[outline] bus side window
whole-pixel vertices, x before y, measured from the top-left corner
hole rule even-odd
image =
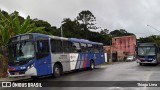
[[[49,44],[48,39],[44,40],[46,39],[39,40],[41,39],[37,40],[37,58],[41,58],[45,57],[49,55]]]
[[[93,45],[94,51],[94,53],[99,53],[98,45],[94,44],[96,45]]]
[[[87,48],[87,44],[83,43],[81,43],[81,51],[84,52],[88,52]]]
[[[93,52],[93,45],[91,44],[87,44],[88,48],[88,52]]]
[[[72,46],[72,42],[68,41],[63,41],[63,49],[65,53],[73,52]]]
[[[62,41],[60,40],[51,39],[51,49],[52,53],[59,53],[63,52],[62,43]]]
[[[104,52],[103,46],[102,45],[98,45],[99,52]]]
[[[55,53],[56,51],[56,41],[53,39],[51,39],[51,49],[52,53]]]
[[[80,43],[74,42],[73,43],[73,52],[81,52]]]

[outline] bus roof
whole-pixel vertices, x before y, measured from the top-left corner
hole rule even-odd
[[[36,33],[26,33],[24,34],[19,34],[12,37],[15,37],[25,35],[30,35],[39,36],[43,36],[48,37],[48,35]]]
[[[30,35],[28,34],[32,35],[36,36],[34,37],[40,36],[52,38],[57,39],[67,40],[76,42],[80,42],[85,43],[94,44],[103,45],[103,43],[94,42],[84,39],[72,38],[68,38],[56,36],[49,35],[36,33],[28,33],[24,34],[20,34],[12,37],[15,37],[23,35]]]
[[[63,37],[53,36],[49,35],[50,38],[59,39],[64,40],[68,40],[68,38]]]
[[[68,38],[55,36],[48,35],[44,34],[34,33],[28,33],[24,34],[20,34],[12,37],[15,37],[25,35],[34,35],[35,37],[39,36],[48,37],[56,39],[59,39],[68,40]]]
[[[84,39],[73,38],[69,38],[70,41],[78,42],[85,43],[94,44],[103,45],[103,43],[94,42]]]
[[[137,46],[156,46],[158,44],[154,43],[137,43]]]

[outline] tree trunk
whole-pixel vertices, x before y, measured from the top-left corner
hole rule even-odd
[[[7,57],[8,53],[7,50],[7,46],[0,46],[0,54],[1,54],[6,57]]]
[[[7,48],[5,46],[1,46],[0,49],[0,77],[7,77],[8,61],[7,54]]]

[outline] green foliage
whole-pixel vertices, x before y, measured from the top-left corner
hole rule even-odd
[[[93,13],[88,10],[83,10],[85,11],[80,12],[78,16],[77,15],[77,20],[80,22],[82,22],[82,26],[84,29],[84,30],[90,29],[94,29],[95,30],[99,28],[97,27],[96,27],[94,22],[96,21],[96,17],[92,14]],[[86,28],[87,28],[88,29],[86,29]]]
[[[47,21],[39,20],[36,18],[37,19],[33,19],[32,22],[34,22],[37,27],[42,27],[40,26],[47,27],[51,27],[51,26]]]
[[[160,36],[154,35],[153,35],[146,37],[142,37],[138,39],[138,42],[141,43],[158,43],[156,44],[160,45]]]
[[[124,36],[135,35],[133,33],[129,33],[125,30],[123,29],[119,29],[121,30],[115,30],[110,32],[110,35],[114,37],[115,36]]]
[[[21,25],[20,21],[18,17],[18,13],[16,11],[14,14],[14,18],[12,23],[13,25],[13,31],[15,35],[19,34],[28,33],[37,32],[42,33],[44,32],[40,32],[45,28],[43,27],[37,27],[36,28],[35,23],[31,23],[31,20],[29,15]]]
[[[83,27],[81,25],[83,24],[80,24],[77,20],[73,20],[73,22],[71,19],[67,18],[65,18],[62,23],[64,24],[62,24],[63,32],[63,36],[67,37],[68,38],[76,38],[87,39],[92,41],[104,43],[106,46],[106,44],[109,45],[110,43],[111,38],[108,34],[108,30],[107,29],[103,31],[100,31],[104,33],[94,32],[93,32],[87,29],[88,30],[83,30]]]
[[[63,25],[62,23],[63,34],[65,34],[62,36],[67,37],[78,38],[82,38],[80,34],[82,30],[81,31],[81,26],[79,22],[76,20],[72,21],[71,19],[67,18],[66,18],[62,21]]]
[[[0,37],[1,35],[0,40],[0,45],[6,45],[7,44],[11,34],[11,26],[10,28],[11,24],[11,21],[9,21],[10,17],[10,16],[7,15],[6,17],[3,15],[1,11],[0,12]],[[9,18],[6,18],[7,17]]]
[[[35,19],[34,18],[31,22],[35,23],[35,26],[40,27],[44,27],[44,31],[40,33],[42,33],[52,35],[54,35],[56,30],[57,30],[57,28],[50,25],[51,24],[46,21]]]
[[[55,26],[51,26],[51,24],[46,21],[40,20],[36,18],[36,19],[31,20],[29,15],[25,20],[23,17],[19,16],[18,12],[16,10],[14,13],[10,14],[4,11],[0,12],[0,45],[6,45],[8,42],[9,38],[13,36],[18,34],[29,33],[40,33],[52,35],[57,36],[61,36],[61,27],[62,27],[63,32],[63,36],[69,38],[76,38],[87,39],[92,41],[104,43],[104,45],[110,45],[110,43],[112,36],[120,36],[133,35],[132,33],[128,33],[127,31],[123,29],[111,31],[110,34],[108,29],[103,29],[99,32],[94,32],[89,30],[93,29],[96,30],[97,28],[96,24],[95,26],[96,17],[88,10],[84,10],[79,13],[75,20],[71,20],[70,18],[66,18],[61,22],[63,23],[62,25],[59,29]]]
[[[10,37],[11,37],[18,34],[29,33],[35,32],[38,33],[45,33],[45,31],[43,31],[44,27],[36,27],[34,23],[31,23],[31,20],[29,15],[24,21],[24,18],[20,17],[16,11],[10,15],[7,13],[3,11],[0,11],[0,43],[1,47],[3,45],[7,45],[8,42]]]

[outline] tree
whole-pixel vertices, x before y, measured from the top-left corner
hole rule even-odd
[[[72,20],[74,21],[70,20],[72,19],[66,18],[61,22],[63,23],[61,27],[62,27],[63,31],[64,36],[63,34],[64,37],[75,38],[82,38],[82,35],[81,37],[80,33],[82,30],[81,31],[81,26],[79,22],[76,20]]]
[[[123,34],[127,34],[128,32],[124,29],[120,29],[119,31]]]
[[[99,28],[94,25],[97,23],[93,23],[96,21],[96,17],[92,14],[93,13],[88,10],[84,10],[86,11],[81,11],[77,17],[77,19],[81,24],[82,22],[82,28],[83,26],[84,30],[88,30],[93,29],[95,30]]]
[[[0,46],[5,45],[7,44],[10,37],[12,36],[13,32],[11,29],[12,29],[11,26],[11,21],[8,19],[12,18],[7,14],[5,14],[6,16],[3,15],[1,11],[0,12],[0,37],[1,35],[0,40]],[[6,18],[7,17],[9,18]]]
[[[115,30],[110,32],[110,35],[113,36],[124,36],[135,35],[132,33],[130,33],[123,29],[119,29],[121,30]]]
[[[104,29],[104,31],[107,35],[109,32],[109,30],[108,29]]]
[[[18,17],[18,12],[14,12],[14,18],[11,20],[13,20],[12,24],[13,28],[13,31],[15,35],[25,33],[30,33],[35,32],[44,33],[43,29],[45,28],[43,27],[37,27],[36,28],[35,23],[31,23],[31,20],[29,15],[21,25],[19,18]]]
[[[160,36],[154,35],[150,35],[152,36],[145,37],[141,37],[137,40],[139,44],[140,43],[155,43],[159,45],[160,45]]]
[[[37,19],[33,19],[32,22],[35,23],[36,26],[39,27],[43,26],[44,27],[51,27],[50,23],[46,22],[48,21],[39,20],[36,18]]]
[[[1,11],[0,9],[0,57],[1,63],[3,62],[5,66],[4,67],[6,68],[4,72],[3,70],[3,73],[8,73],[6,72],[7,70],[7,45],[8,43],[10,38],[15,35],[20,34],[27,33],[38,32],[43,33],[44,31],[43,32],[44,27],[36,27],[34,23],[31,23],[31,20],[29,16],[24,20],[25,19],[17,14],[19,13],[15,11],[15,12],[9,15],[9,14],[4,11]]]
[[[103,35],[110,33],[109,32],[109,30],[107,29],[103,29],[103,31],[102,29],[100,33]]]
[[[44,27],[36,27],[34,23],[31,23],[31,20],[29,15],[25,20],[23,20],[25,21],[21,23],[19,19],[18,11],[17,13],[16,11],[10,15],[4,16],[1,12],[0,10],[0,19],[1,17],[0,22],[0,32],[1,30],[0,34],[2,39],[1,39],[3,43],[3,44],[7,44],[10,37],[14,35],[25,33],[39,32],[41,33],[45,32],[43,31]]]
[[[43,34],[55,35],[56,36],[60,36],[60,29],[59,29],[55,26],[50,26],[52,25],[48,22],[43,20],[40,20],[36,18],[37,19],[34,19],[30,22],[35,23],[36,26],[39,27],[44,27],[44,28],[45,33]]]
[[[4,54],[5,56],[6,51],[6,47],[8,42],[11,37],[18,34],[29,33],[35,32],[44,33],[43,29],[45,28],[43,27],[36,27],[34,23],[31,23],[31,20],[29,16],[27,17],[23,23],[20,22],[18,12],[15,11],[15,12],[10,15],[4,14],[6,15],[5,17],[1,11],[0,12],[0,49],[1,49],[0,51],[4,51],[3,55]]]

